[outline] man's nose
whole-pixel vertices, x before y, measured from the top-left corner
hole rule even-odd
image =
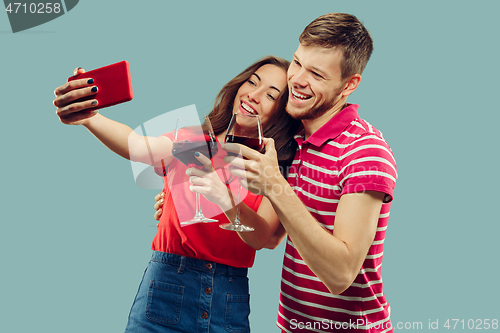
[[[302,68],[292,74],[291,83],[297,86],[303,87],[307,85],[306,75],[306,71]]]

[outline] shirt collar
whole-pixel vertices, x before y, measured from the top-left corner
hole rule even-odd
[[[337,114],[336,114],[324,125],[312,134],[305,142],[311,143],[313,145],[318,147],[324,144],[328,140],[334,139],[340,135],[351,122],[355,119],[359,118],[358,111],[359,105],[355,104],[349,104]],[[305,131],[301,125],[301,129],[298,134],[295,138],[303,141],[305,136]]]

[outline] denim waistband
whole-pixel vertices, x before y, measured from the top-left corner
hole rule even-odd
[[[206,272],[212,272],[216,274],[221,274],[229,276],[247,276],[248,268],[240,268],[222,264],[204,260],[182,256],[175,254],[157,251],[153,251],[151,260],[174,265],[178,266],[178,270],[182,271],[187,268],[198,270]]]

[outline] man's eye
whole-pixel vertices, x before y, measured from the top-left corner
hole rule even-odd
[[[319,74],[315,72],[313,72],[313,75],[317,78],[322,79],[323,77]]]
[[[294,63],[299,66],[300,66],[300,63],[296,60],[294,60]]]

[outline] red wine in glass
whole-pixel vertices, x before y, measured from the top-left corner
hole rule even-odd
[[[205,141],[194,141],[186,140],[174,142],[172,152],[173,156],[187,166],[193,165],[198,168],[203,168],[203,164],[199,160],[195,158],[194,153],[198,152],[211,159],[217,154],[218,150],[217,142],[212,142],[209,136],[205,136]]]
[[[225,139],[226,144],[227,143],[237,143],[242,144],[261,153],[264,153],[265,149],[262,140],[258,138],[250,137],[235,135],[227,135]],[[237,156],[238,154],[230,152],[226,152],[231,156]]]
[[[232,117],[226,133],[225,142],[237,143],[242,144],[258,151],[262,152],[264,148],[262,134],[262,126],[259,115],[253,114],[249,114],[235,113]],[[239,202],[236,206],[236,214],[235,219],[231,223],[220,225],[221,229],[243,232],[254,231],[254,228],[249,226],[243,225],[240,220],[240,206],[241,202],[240,197],[240,190],[241,186],[238,186],[238,192],[237,196]],[[237,156],[237,154],[227,152],[232,156]]]

